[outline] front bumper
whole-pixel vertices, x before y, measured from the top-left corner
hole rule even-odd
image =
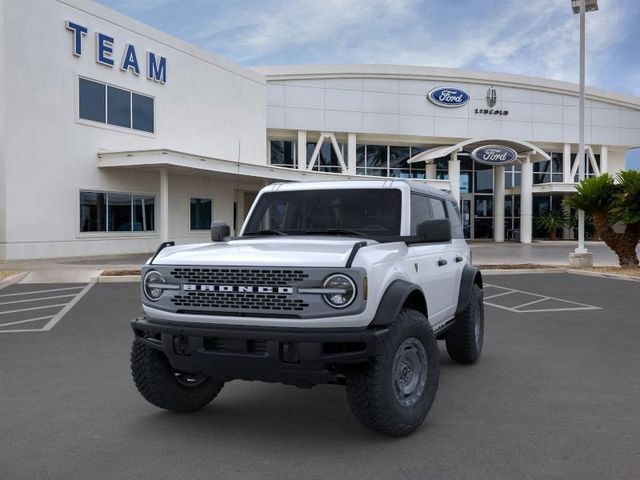
[[[318,329],[228,326],[193,324],[185,325],[144,317],[131,321],[136,340],[162,352],[167,356],[174,369],[193,373],[198,372],[231,380],[236,379],[269,381],[304,386],[325,383],[335,383],[341,381],[344,368],[349,365],[366,362],[378,354],[388,333],[388,328],[364,328]]]

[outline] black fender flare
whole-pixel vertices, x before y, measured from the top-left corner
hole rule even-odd
[[[412,305],[413,308],[422,312],[427,316],[427,311],[426,298],[422,290],[418,285],[400,279],[396,279],[390,284],[382,296],[375,315],[370,324],[372,326],[381,326],[388,325],[394,322],[407,300],[412,294],[417,295],[416,305]]]
[[[478,284],[482,289],[483,287],[482,277],[479,268],[472,265],[466,264],[463,270],[460,282],[458,301],[455,314],[457,315],[464,311],[468,305],[473,285]]]

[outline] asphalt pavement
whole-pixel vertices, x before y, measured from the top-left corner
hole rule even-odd
[[[49,331],[0,333],[0,480],[37,479],[324,479],[597,479],[637,479],[640,468],[640,314],[640,282],[565,274],[487,275],[487,296],[494,296],[486,308],[485,350],[478,364],[471,366],[454,365],[441,344],[440,388],[427,422],[413,435],[398,440],[364,430],[351,415],[342,386],[319,386],[307,391],[280,385],[237,381],[227,384],[218,398],[202,412],[187,415],[169,414],[146,403],[133,386],[129,369],[129,350],[132,337],[128,321],[140,313],[137,284],[96,284]],[[12,293],[7,286],[0,294]]]

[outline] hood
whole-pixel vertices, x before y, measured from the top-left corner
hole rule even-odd
[[[277,237],[270,236],[257,238],[232,240],[226,242],[176,246],[163,249],[154,260],[152,264],[165,265],[235,266],[276,266],[341,267],[345,266],[354,244],[365,239],[324,236],[297,236]],[[368,244],[376,244],[374,240],[367,240]]]

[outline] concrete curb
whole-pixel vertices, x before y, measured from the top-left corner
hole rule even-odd
[[[0,289],[2,289],[19,282],[20,281],[27,276],[30,272],[26,271],[28,272],[21,272],[6,278],[0,280]]]
[[[624,280],[636,282],[640,282],[640,277],[633,277],[625,275],[616,274],[600,272],[595,272],[573,269],[568,269],[566,273],[574,274],[579,275],[601,277],[613,279]]]
[[[511,270],[505,269],[481,269],[481,272],[485,275],[506,275],[537,274],[560,273],[567,273],[577,275],[591,276],[605,278],[631,281],[636,282],[640,282],[640,278],[617,274],[587,271],[565,267],[558,267],[554,268],[524,269],[515,269]]]
[[[481,269],[481,273],[488,275],[512,275],[529,274],[552,273],[566,273],[568,268],[561,267],[549,268],[525,269]]]
[[[136,282],[140,282],[140,275],[124,275],[122,276],[100,276],[92,278],[92,282],[99,283],[121,283]]]

